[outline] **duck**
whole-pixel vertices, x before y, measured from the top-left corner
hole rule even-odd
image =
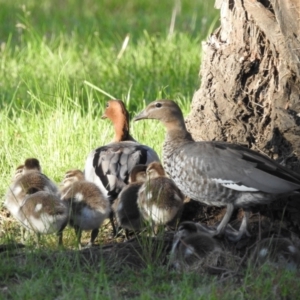
[[[21,205],[19,210],[20,222],[25,228],[35,232],[37,236],[37,241],[39,245],[40,239],[41,234],[51,234],[56,233],[58,237],[58,245],[61,246],[63,245],[63,231],[67,224],[69,212],[69,206],[62,202],[57,194],[52,193],[45,191],[38,191],[32,194],[26,195]]]
[[[221,248],[218,242],[210,235],[198,229],[197,223],[191,221],[187,221],[179,224],[178,229],[174,236],[173,240],[172,247],[170,254],[170,260],[169,265],[177,270],[181,269],[186,266],[191,266],[198,261],[206,257],[207,255],[221,251]]]
[[[11,184],[6,194],[4,205],[10,212],[13,217],[26,229],[33,231],[37,234],[39,244],[40,234],[50,234],[56,232],[59,238],[58,244],[62,246],[62,232],[67,223],[68,211],[68,207],[61,202],[58,196],[58,190],[56,185],[45,175],[41,171],[41,167],[38,159],[34,158],[29,158],[25,160],[24,165],[17,168]],[[24,232],[22,232],[23,237],[24,239]]]
[[[139,189],[140,189],[142,185],[147,179],[146,170],[148,166],[142,165],[136,165],[132,170],[130,174],[129,180],[129,184],[122,189],[115,202],[113,203],[112,208],[114,212],[118,226],[125,229],[125,235],[128,241],[129,239],[129,231],[137,231],[142,229],[144,221],[142,216],[138,208],[137,202]]]
[[[51,194],[58,195],[58,189],[55,183],[48,178],[45,174],[41,173],[41,168],[39,160],[35,158],[27,158],[23,166],[18,166],[12,179],[12,181],[5,196],[5,200],[4,205],[10,212],[14,218],[20,221],[24,217],[20,213],[20,208],[24,201],[27,196],[39,191],[43,191],[47,192]]]
[[[172,179],[168,178],[160,162],[152,162],[147,167],[146,171],[147,175],[147,179],[140,188],[138,194],[138,199],[137,201],[139,209],[144,219],[151,222],[155,235],[157,227],[161,225],[167,225],[175,227],[183,208],[184,196]]]
[[[70,210],[68,222],[70,226],[74,228],[77,239],[77,244],[80,249],[81,247],[81,239],[82,231],[86,231],[91,230],[91,236],[87,247],[93,246],[99,232],[99,230],[105,219],[109,218],[110,208],[110,204],[108,199],[103,194],[99,187],[94,183],[86,181],[83,172],[78,169],[73,169],[66,172],[60,189],[60,197],[63,203],[67,203],[70,208]]]
[[[154,161],[160,161],[156,152],[151,148],[145,145],[139,143],[130,135],[129,128],[129,114],[124,104],[121,100],[108,100],[102,119],[108,119],[113,123],[115,134],[111,143],[100,147],[90,152],[86,160],[84,170],[85,179],[96,184],[112,204],[122,190],[124,186],[128,184],[129,175],[135,165],[141,164],[146,165]],[[113,224],[112,215],[110,217],[112,223],[114,234],[116,231]]]
[[[251,254],[250,259],[251,263],[255,265],[255,266],[264,264],[266,263],[274,266],[275,267],[284,267],[288,269],[293,270],[297,269],[300,265],[300,252],[299,250],[290,239],[281,237],[271,237],[269,238],[265,238],[257,242]]]
[[[174,181],[184,195],[192,199],[211,206],[226,207],[226,213],[220,223],[214,228],[208,228],[207,232],[214,236],[224,235],[228,223],[235,208],[239,207],[244,210],[244,216],[239,229],[230,233],[227,237],[233,241],[239,241],[244,235],[248,235],[247,226],[249,216],[251,212],[251,206],[259,204],[269,204],[280,196],[300,192],[300,175],[262,154],[237,144],[220,141],[195,141],[186,128],[182,112],[178,104],[172,100],[163,99],[152,102],[134,118],[134,121],[149,119],[159,120],[164,126],[166,130],[162,156],[165,170]]]

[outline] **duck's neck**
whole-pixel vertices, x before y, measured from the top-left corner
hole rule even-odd
[[[166,128],[167,132],[166,133],[166,142],[172,143],[178,143],[180,144],[188,142],[193,141],[193,139],[191,135],[187,130],[185,125],[184,120],[178,120],[178,121],[170,123],[166,123],[164,124]]]
[[[125,115],[114,122],[114,125],[115,135],[113,139],[113,142],[128,141],[134,141],[133,137],[129,134],[129,119],[128,121],[125,117]]]

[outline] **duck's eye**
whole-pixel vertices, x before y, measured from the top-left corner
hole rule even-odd
[[[106,103],[106,108],[110,107],[109,106],[109,102]]]
[[[158,102],[159,103],[157,103],[154,105],[158,108],[162,107],[162,104]]]

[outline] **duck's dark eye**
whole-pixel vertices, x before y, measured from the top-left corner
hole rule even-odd
[[[157,103],[154,105],[158,108],[162,107],[162,104],[158,102],[159,103]]]
[[[106,108],[110,107],[109,106],[109,102],[106,103]]]

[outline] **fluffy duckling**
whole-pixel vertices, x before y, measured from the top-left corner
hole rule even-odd
[[[136,231],[142,229],[143,225],[143,219],[138,208],[137,203],[138,194],[139,190],[142,185],[146,180],[146,172],[147,166],[143,165],[136,165],[133,169],[130,174],[129,180],[129,184],[123,188],[121,192],[112,207],[119,227],[125,228],[125,234],[127,239],[129,239],[129,230]]]
[[[67,224],[68,218],[68,205],[60,200],[57,194],[50,193],[45,191],[39,191],[32,194],[26,196],[19,210],[19,215],[21,218],[20,223],[27,229],[32,230],[38,235],[38,242],[41,234],[48,234],[57,233],[58,237],[59,237],[58,244],[62,246],[62,233]]]
[[[106,145],[93,150],[88,156],[85,165],[84,173],[86,180],[95,183],[108,198],[112,204],[124,186],[128,184],[129,175],[134,167],[135,165],[142,164],[147,165],[151,162],[155,161],[159,161],[159,157],[154,150],[147,146],[139,143],[129,134],[129,114],[125,107],[124,103],[120,100],[108,100],[105,111],[102,117],[104,119],[109,118],[114,126],[115,134],[113,141]],[[110,217],[115,235],[116,234],[112,214]]]
[[[161,225],[170,225],[174,226],[182,210],[183,206],[184,197],[173,181],[167,177],[163,168],[159,162],[154,162],[149,164],[146,170],[148,179],[141,187],[138,194],[138,206],[144,219],[149,221],[156,226]]]
[[[108,218],[110,211],[110,204],[108,199],[104,196],[99,187],[92,183],[85,180],[83,172],[79,170],[69,170],[65,175],[60,192],[62,201],[68,203],[70,207],[69,225],[75,229],[78,245],[80,248],[81,235],[83,230],[91,230],[91,237],[88,246],[92,246],[99,232],[99,228],[107,217]]]
[[[300,266],[300,252],[290,240],[286,238],[276,237],[272,237],[270,238],[266,238],[258,242],[251,255],[251,261],[255,264],[261,265],[265,263],[269,263],[276,267],[285,267],[289,269],[295,269]]]
[[[49,234],[57,232],[59,237],[59,244],[62,244],[62,231],[67,224],[68,210],[67,206],[62,203],[61,202],[58,196],[58,191],[56,185],[45,175],[41,173],[41,169],[39,161],[33,157],[25,160],[24,166],[19,166],[17,169],[12,183],[7,191],[4,205],[17,220],[27,229],[32,230],[38,235],[38,240],[40,234]]]
[[[222,250],[216,241],[216,240],[209,235],[203,232],[199,231],[197,224],[193,222],[182,222],[179,226],[177,231],[173,239],[172,249],[170,255],[170,265],[177,269],[180,269],[184,266],[190,266],[201,259],[205,258],[208,254]]]
[[[45,175],[41,173],[41,169],[40,164],[38,160],[34,158],[30,158],[25,160],[23,168],[19,166],[16,170],[16,172],[11,184],[6,194],[4,205],[17,220],[22,220],[23,216],[19,215],[20,211],[20,207],[23,203],[24,200],[27,196],[42,190],[51,194],[58,194],[58,190],[55,184]]]
[[[237,241],[247,232],[247,223],[249,215],[249,209],[252,205],[269,203],[281,195],[300,191],[300,175],[279,164],[264,155],[239,145],[218,141],[194,141],[191,135],[186,128],[182,112],[178,105],[173,100],[158,100],[149,104],[134,120],[149,119],[155,119],[161,121],[166,129],[166,135],[163,147],[163,158],[165,170],[175,182],[182,192],[190,198],[208,205],[221,206],[226,206],[227,210],[225,216],[215,230],[208,230],[213,235],[219,235],[223,234],[235,207],[240,207],[245,210],[244,219],[238,232],[232,234],[231,239]]]

